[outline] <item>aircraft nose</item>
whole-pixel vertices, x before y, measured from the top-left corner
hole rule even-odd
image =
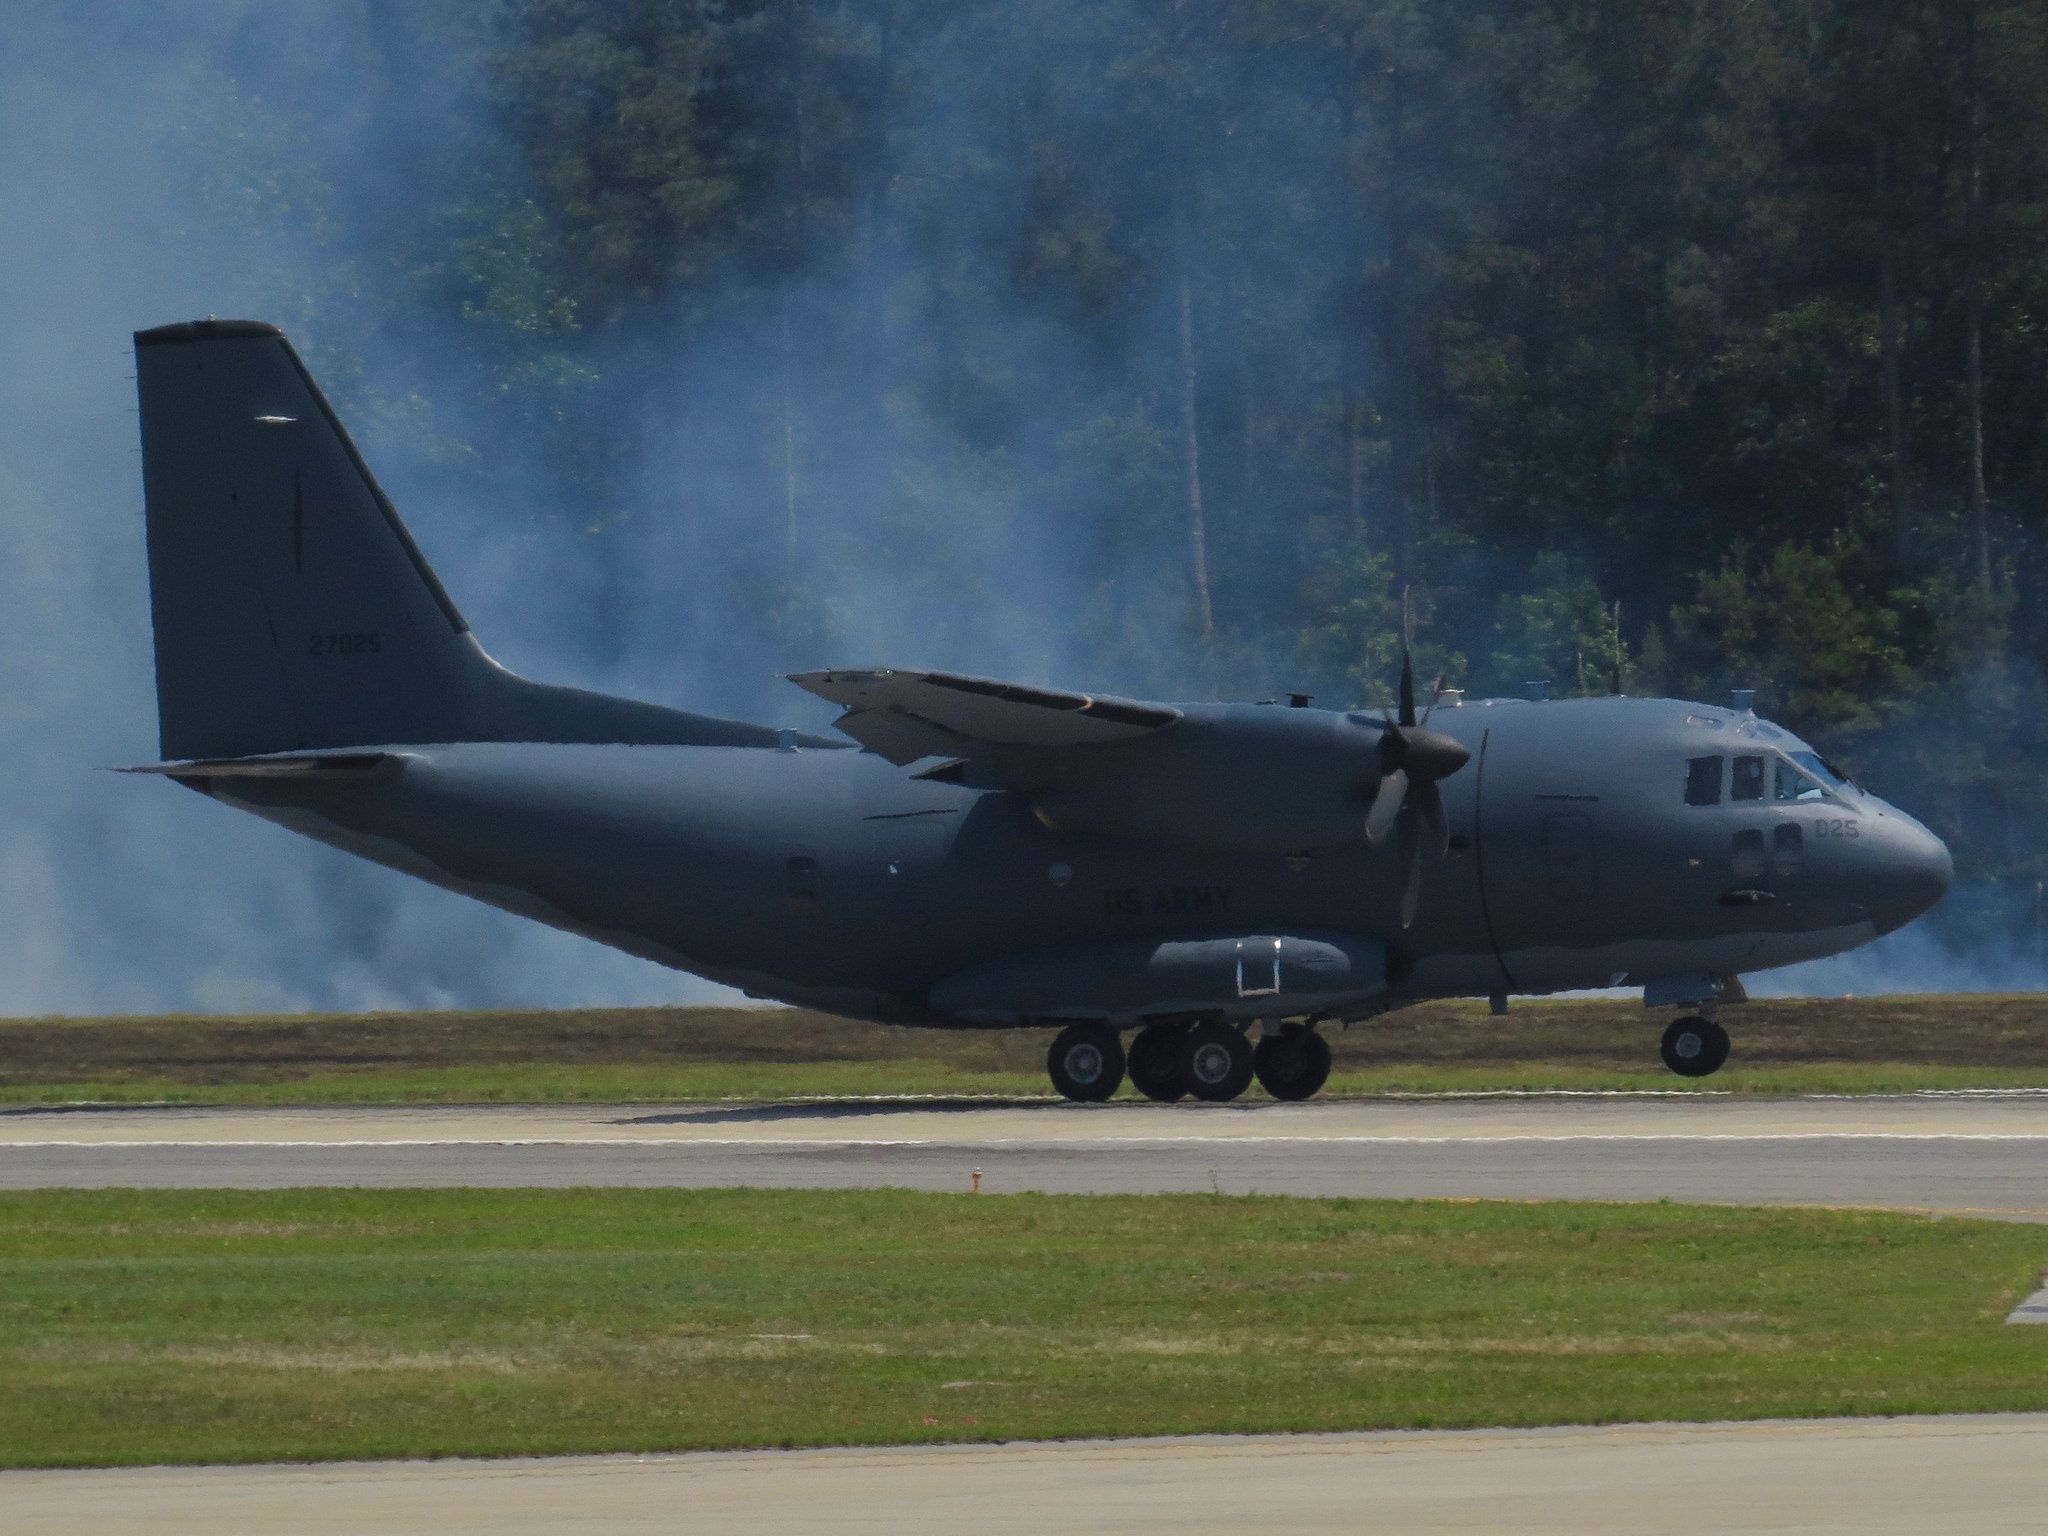
[[[1901,817],[1887,831],[1882,869],[1879,875],[1881,890],[1874,904],[1879,933],[1889,933],[1913,920],[1939,902],[1951,886],[1954,872],[1952,855],[1941,839],[1909,819]]]

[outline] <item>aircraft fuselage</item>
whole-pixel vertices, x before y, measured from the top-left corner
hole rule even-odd
[[[1909,919],[1947,885],[1947,852],[1918,822],[1853,786],[1797,798],[1686,803],[1688,763],[1721,756],[1733,792],[1736,757],[1764,759],[1770,774],[1797,740],[1757,717],[1678,700],[1481,701],[1438,710],[1431,724],[1470,749],[1471,763],[1444,781],[1449,854],[1428,862],[1417,921],[1400,930],[1393,850],[1356,839],[1287,849],[1218,849],[1062,830],[1017,792],[921,779],[869,753],[846,749],[464,743],[396,748],[386,767],[353,779],[210,779],[216,796],[332,845],[520,914],[767,997],[904,1023],[1007,1022],[947,1012],[942,984],[978,967],[1180,942],[1299,934],[1347,936],[1386,946],[1386,974],[1322,1013],[1364,1013],[1427,997],[1539,992],[1741,973],[1841,952]],[[1231,825],[1234,789],[1253,818],[1286,794],[1292,736],[1313,757],[1354,719],[1331,711],[1194,705],[1180,730],[1254,713],[1271,738],[1269,753],[1211,791],[1210,824]],[[1284,986],[1253,1015],[1302,1011]]]

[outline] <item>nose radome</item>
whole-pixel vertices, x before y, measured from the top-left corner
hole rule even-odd
[[[1954,872],[1952,855],[1943,841],[1916,823],[1901,817],[1888,841],[1884,870],[1881,876],[1884,888],[1875,905],[1878,916],[1878,932],[1887,934],[1913,920],[1939,902],[1951,886]]]

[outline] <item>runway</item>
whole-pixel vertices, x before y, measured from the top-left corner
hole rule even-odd
[[[1251,1192],[1372,1197],[1636,1200],[1877,1206],[2048,1221],[2048,1094],[2014,1093],[1763,1100],[1685,1096],[1577,1096],[1193,1105],[869,1101],[777,1106],[545,1106],[288,1109],[20,1109],[0,1111],[0,1187],[582,1186],[586,1185],[972,1188],[977,1169],[984,1192]]]
[[[429,1529],[447,1536],[529,1536],[600,1526],[614,1536],[661,1532],[919,1532],[926,1536],[1043,1536],[1111,1530],[1155,1533],[1516,1531],[1524,1536],[1732,1536],[1752,1532],[1855,1532],[1862,1536],[2038,1532],[2048,1500],[2048,1414],[1976,1417],[1156,1440],[529,1460],[0,1473],[9,1536],[90,1536],[145,1528],[155,1536],[210,1536],[219,1530],[337,1536]]]
[[[1326,1195],[1865,1205],[2048,1222],[2048,1094],[1998,1093],[1772,1100],[1679,1096],[1554,1096],[1192,1105],[867,1101],[799,1105],[0,1110],[0,1186],[277,1187],[332,1185],[892,1186],[983,1191],[1242,1191]],[[9,1536],[68,1536],[134,1528],[165,1536],[224,1530],[357,1534],[407,1529],[541,1536],[600,1520],[608,1531],[1224,1532],[1245,1530],[1588,1533],[2036,1531],[2048,1501],[2048,1415],[1897,1420],[1165,1440],[515,1461],[0,1473]]]

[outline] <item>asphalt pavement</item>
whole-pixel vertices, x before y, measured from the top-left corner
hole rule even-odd
[[[631,1186],[897,1187],[952,1190],[1004,1191],[1105,1192],[1216,1191],[1376,1197],[1630,1200],[1876,1206],[2048,1221],[2048,1095],[2019,1093],[1766,1100],[1685,1096],[1575,1096],[1183,1105],[888,1100],[764,1106],[533,1106],[275,1109],[110,1108],[0,1110],[0,1187]]]

